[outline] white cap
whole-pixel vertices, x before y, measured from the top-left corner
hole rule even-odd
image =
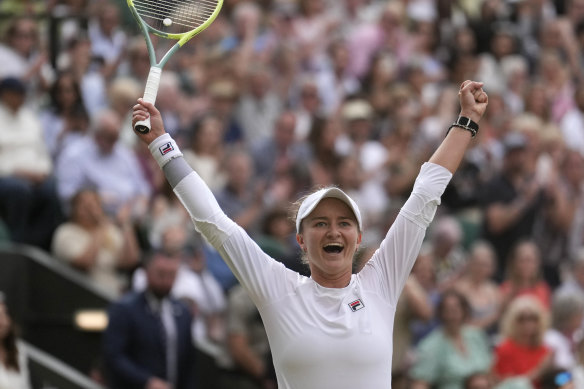
[[[299,208],[296,219],[296,227],[297,233],[299,233],[302,220],[308,216],[324,198],[336,198],[346,203],[353,212],[356,218],[360,232],[362,229],[362,221],[359,209],[356,203],[344,192],[340,189],[335,187],[329,187],[317,191],[308,196],[302,203]]]

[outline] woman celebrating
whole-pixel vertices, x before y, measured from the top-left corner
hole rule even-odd
[[[451,128],[442,144],[422,168],[411,195],[377,251],[357,274],[352,274],[353,258],[363,237],[360,212],[353,200],[339,189],[330,187],[314,192],[300,201],[296,218],[297,240],[311,271],[311,279],[287,269],[264,253],[246,233],[223,213],[206,184],[187,165],[174,141],[164,130],[160,114],[154,106],[139,99],[133,113],[133,123],[151,117],[152,131],[139,137],[146,143],[178,196],[188,210],[197,228],[221,254],[260,311],[270,343],[279,389],[298,388],[306,389],[327,388],[346,389],[359,387],[373,389],[387,388],[391,383],[392,333],[396,303],[420,248],[426,230],[434,215],[442,193],[460,162],[486,108],[488,99],[479,82],[465,81],[460,89],[461,116]]]
[[[3,299],[3,295],[0,291],[0,389],[26,389],[30,388],[29,381],[27,363],[23,353],[19,351],[14,327],[13,323],[9,315]]]

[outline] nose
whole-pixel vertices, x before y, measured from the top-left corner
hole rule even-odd
[[[333,225],[331,225],[327,231],[327,237],[338,237],[340,234],[340,232],[337,226]]]

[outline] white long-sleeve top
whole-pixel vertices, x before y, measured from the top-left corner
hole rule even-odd
[[[209,189],[194,171],[177,180],[177,173],[171,171],[177,164],[169,163],[164,169],[167,177],[174,176],[175,185],[174,190],[190,214],[196,227],[219,252],[256,304],[263,320],[269,340],[279,387],[283,389],[352,389],[356,388],[387,389],[391,381],[392,343],[393,325],[397,301],[419,251],[426,229],[433,218],[441,196],[452,175],[447,169],[433,163],[424,163],[411,195],[377,251],[360,272],[352,276],[349,285],[343,288],[325,288],[310,278],[299,275],[265,254],[249,236],[223,213]]]

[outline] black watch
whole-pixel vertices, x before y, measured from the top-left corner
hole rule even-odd
[[[479,125],[475,122],[469,118],[464,116],[459,116],[456,121],[452,124],[448,130],[447,135],[448,133],[452,127],[457,127],[462,128],[472,133],[472,137],[475,137],[478,132],[479,128]]]

